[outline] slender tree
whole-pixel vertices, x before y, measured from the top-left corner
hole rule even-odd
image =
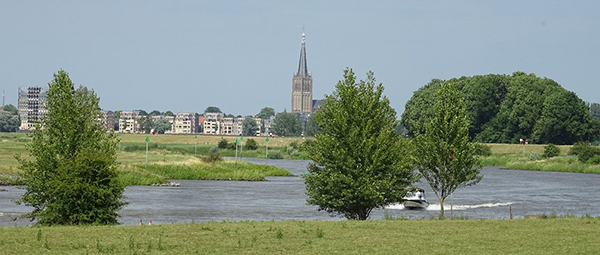
[[[415,179],[415,174],[409,163],[407,148],[394,129],[396,121],[396,113],[389,103],[388,98],[382,95],[384,88],[381,84],[376,85],[373,73],[368,71],[366,81],[357,81],[354,72],[348,68],[344,73],[344,80],[339,81],[332,95],[327,95],[321,110],[315,113],[315,121],[320,132],[315,135],[315,142],[308,146],[307,150],[313,162],[309,166],[305,182],[308,195],[307,203],[315,205],[326,212],[342,215],[348,219],[366,220],[374,208],[381,208],[392,203],[399,202],[406,193],[406,189]]]
[[[242,135],[247,136],[254,136],[256,135],[256,131],[258,127],[256,121],[253,117],[249,116],[248,116],[244,118],[242,122]]]
[[[49,84],[46,107],[47,115],[36,126],[31,135],[32,141],[27,147],[30,157],[16,156],[21,170],[26,191],[17,203],[34,207],[33,211],[24,215],[42,225],[63,224],[117,224],[117,212],[124,204],[121,200],[124,187],[117,179],[116,163],[117,135],[113,132],[107,133],[101,122],[97,120],[100,115],[99,99],[93,91],[81,86],[76,90],[67,73],[60,69]]]
[[[477,184],[482,178],[480,172],[481,166],[477,158],[474,144],[469,142],[469,128],[470,124],[465,105],[462,95],[451,82],[446,82],[438,89],[434,109],[433,116],[425,126],[425,133],[419,133],[413,141],[415,150],[414,159],[415,165],[421,174],[427,181],[438,198],[441,206],[440,218],[444,218],[444,200],[458,188]]]
[[[302,126],[301,121],[298,115],[293,113],[289,113],[285,111],[284,112],[278,113],[275,118],[273,126],[273,131],[276,135],[283,136],[299,136],[302,131]]]

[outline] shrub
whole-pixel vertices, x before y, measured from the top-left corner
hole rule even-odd
[[[219,140],[217,147],[218,145],[218,148],[222,149],[226,149],[227,148],[229,144],[228,144],[227,140],[226,140],[223,138],[221,138],[220,142]]]
[[[586,162],[589,164],[596,164],[596,165],[600,164],[600,155],[595,155],[595,156],[591,158]]]
[[[543,158],[549,158],[557,156],[559,156],[560,152],[559,148],[555,145],[551,143],[550,143],[544,147],[544,152],[542,155]]]
[[[237,149],[236,148],[236,143],[234,142],[230,143],[228,143],[226,147],[226,149],[233,150]]]
[[[311,139],[306,139],[308,140],[304,140],[300,146],[300,151],[305,151],[311,146],[315,144],[315,140]]]
[[[298,142],[297,141],[293,141],[287,146],[294,148],[294,149],[298,149],[300,146]]]
[[[218,162],[223,160],[220,153],[218,152],[211,152],[206,156],[204,156],[200,159],[204,162],[209,163]]]
[[[219,148],[218,146],[214,146],[209,149],[209,153],[218,153],[219,149]]]
[[[249,150],[256,150],[258,148],[258,144],[257,143],[254,139],[251,138],[250,137],[244,145],[244,149]]]
[[[268,158],[271,159],[283,159],[284,157],[283,158],[283,153],[279,152],[281,151],[275,150],[269,150],[268,154]]]
[[[475,143],[475,155],[482,156],[491,156],[492,154],[491,147],[487,145],[480,143]]]
[[[533,161],[540,160],[540,156],[538,154],[534,153],[532,153],[531,155],[530,153],[529,160]]]
[[[568,155],[574,155],[578,156],[580,162],[586,162],[592,158],[597,155],[600,155],[600,149],[596,147],[592,147],[590,144],[583,142],[579,142],[575,144],[574,144],[569,151]]]

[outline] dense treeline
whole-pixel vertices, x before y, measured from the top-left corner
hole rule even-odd
[[[418,90],[406,104],[401,123],[408,131],[410,135],[423,132],[424,123],[431,118],[437,90],[442,83],[449,82],[453,83],[463,94],[471,120],[469,135],[474,141],[500,143],[511,143],[518,142],[520,138],[536,143],[572,144],[579,141],[592,141],[599,138],[600,130],[600,121],[592,117],[593,107],[589,106],[574,93],[566,90],[559,84],[553,80],[521,72],[516,72],[511,75],[504,75],[494,74],[456,78],[446,81],[435,79]],[[592,104],[595,108],[598,104]]]

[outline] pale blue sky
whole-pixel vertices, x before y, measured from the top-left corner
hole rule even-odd
[[[412,93],[434,78],[447,79],[455,77],[494,73],[510,74],[515,71],[522,71],[553,79],[586,101],[600,103],[600,85],[597,78],[600,70],[600,1],[433,1],[427,0],[391,1],[4,1],[0,2],[0,89],[6,90],[6,104],[16,104],[18,86],[45,86],[60,67],[68,72],[74,82],[95,90],[101,99],[101,107],[110,110],[132,110],[137,109],[182,112],[203,112],[207,106],[214,105],[233,115],[257,114],[266,105],[279,112],[290,108],[292,75],[297,70],[303,27],[305,27],[308,67],[313,76],[314,99],[331,93],[346,67],[352,67],[361,79],[369,69],[385,87],[385,92],[399,116]]]

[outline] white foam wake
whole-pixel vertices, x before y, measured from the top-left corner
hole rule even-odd
[[[486,208],[509,206],[513,204],[512,202],[507,202],[505,203],[486,203],[474,205],[451,205],[448,203],[444,205],[444,210],[465,210],[469,209]],[[426,210],[431,211],[437,211],[441,210],[441,205],[439,204],[430,204],[426,209]],[[403,205],[399,203],[400,204],[395,204],[385,207],[385,209],[396,209],[400,210],[405,209]]]

